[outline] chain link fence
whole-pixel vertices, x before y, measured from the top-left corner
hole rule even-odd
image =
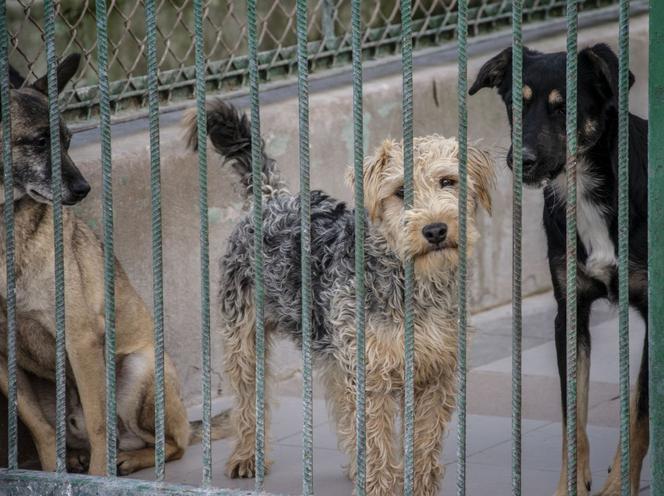
[[[109,50],[109,70],[112,112],[116,113],[145,107],[147,93],[144,2],[140,0],[108,0]],[[87,120],[98,113],[98,102],[95,18],[95,2],[91,0],[62,0],[57,2],[56,39],[58,53],[63,56],[75,51],[83,54],[84,66],[68,91],[63,94],[63,107],[68,120]],[[208,62],[206,80],[209,91],[235,90],[247,83],[246,6],[243,0],[209,0],[204,3],[205,50]],[[193,0],[159,0],[158,7],[159,91],[163,103],[192,97],[195,85],[193,31]],[[296,73],[295,0],[258,1],[258,21],[260,78],[264,82]],[[310,0],[308,28],[310,70],[314,72],[351,63],[350,0]],[[10,35],[10,62],[30,79],[45,74],[43,0],[7,0]],[[369,59],[399,53],[401,25],[398,1],[393,0],[362,1],[363,36],[362,43],[364,58]],[[457,0],[412,0],[414,48],[440,45],[453,39],[457,18]],[[469,4],[469,36],[510,26],[512,0],[471,0]],[[524,21],[536,21],[564,15],[565,0],[523,0]],[[618,0],[579,0],[579,9],[591,9],[616,4]]]

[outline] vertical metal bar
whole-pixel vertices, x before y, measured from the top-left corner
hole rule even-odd
[[[467,202],[468,189],[467,168],[467,64],[468,0],[459,0],[458,5],[457,33],[458,43],[458,113],[459,173],[460,177],[459,190],[459,246],[460,258],[458,296],[459,305],[458,342],[458,435],[457,458],[458,467],[457,476],[457,495],[462,496],[466,495],[466,433],[467,359],[466,355],[467,335]]]
[[[264,314],[263,241],[262,166],[260,125],[259,82],[257,48],[257,37],[256,0],[247,0],[247,13],[251,115],[252,175],[254,226],[254,261],[255,283],[256,329],[256,492],[263,492],[265,472],[264,461],[265,439],[265,404],[264,400],[265,388],[264,377],[265,371]]]
[[[160,162],[159,121],[158,71],[156,36],[156,9],[155,0],[146,0],[145,5],[148,77],[148,97],[151,173],[152,262],[153,276],[153,298],[155,325],[154,331],[155,343],[155,473],[157,481],[163,481],[165,473],[165,428],[164,415],[165,409],[164,386],[164,326],[162,248],[161,180]]]
[[[4,222],[7,294],[6,293],[7,327],[8,407],[8,469],[13,470],[18,468],[17,429],[17,413],[16,402],[17,398],[16,373],[16,315],[15,311],[16,303],[15,276],[14,219],[14,193],[11,133],[10,90],[8,55],[8,30],[6,14],[6,2],[3,0],[0,5],[0,106],[2,110],[2,151],[4,198]]]
[[[405,310],[404,314],[405,322],[404,332],[405,348],[405,391],[404,414],[404,495],[412,495],[414,491],[414,416],[415,412],[414,385],[414,324],[413,297],[414,263],[412,259],[407,259],[405,263]],[[402,31],[401,35],[402,53],[402,64],[403,94],[402,111],[404,171],[404,209],[412,209],[414,203],[413,178],[413,90],[412,67],[412,21],[411,0],[400,0]]]
[[[619,283],[619,357],[620,379],[620,438],[621,460],[621,495],[626,496],[631,495],[630,478],[630,385],[629,362],[629,18],[629,0],[620,0],[619,19],[619,145],[618,155],[619,197],[618,225]]]
[[[567,157],[566,257],[567,268],[566,309],[567,341],[567,444],[568,496],[576,496],[577,492],[577,349],[577,289],[576,285],[577,265],[576,191],[577,141],[577,0],[567,0],[567,14],[566,101]]]
[[[211,458],[211,372],[210,339],[210,293],[209,260],[208,205],[208,182],[206,137],[207,133],[206,124],[206,85],[205,81],[206,67],[204,45],[203,11],[202,0],[194,0],[194,11],[196,87],[198,149],[199,177],[200,249],[201,283],[201,335],[203,412],[203,462],[202,483],[204,487],[210,486],[212,477]]]
[[[56,470],[60,473],[66,472],[66,373],[65,368],[66,358],[65,335],[64,265],[63,230],[61,155],[58,98],[57,69],[58,64],[55,43],[55,12],[53,0],[45,0],[44,4],[45,14],[45,36],[47,67],[49,116],[53,204],[54,244],[55,297],[56,351]]]
[[[303,447],[302,451],[303,465],[303,496],[313,496],[313,421],[312,370],[311,303],[312,299],[310,219],[311,213],[310,176],[309,109],[307,30],[307,0],[297,0],[296,27],[297,31],[298,83],[299,134],[301,229],[301,318],[303,365]]]
[[[115,353],[116,349],[115,322],[115,264],[113,242],[112,160],[111,150],[110,105],[108,70],[108,41],[106,0],[96,0],[96,11],[98,60],[100,111],[101,153],[102,167],[102,208],[104,249],[104,306],[106,385],[106,417],[107,471],[108,475],[116,475],[117,457],[116,382],[116,370]]]
[[[513,3],[512,10],[513,42],[512,49],[512,114],[513,176],[513,223],[512,242],[513,246],[512,263],[512,385],[512,496],[520,496],[522,487],[522,420],[521,416],[522,412],[522,223],[523,165],[522,156],[523,136],[522,123],[523,101],[523,81],[522,64],[523,52],[522,29],[522,0],[517,0]]]
[[[354,171],[355,229],[355,275],[356,291],[355,314],[356,336],[356,381],[357,385],[356,402],[356,470],[355,493],[359,496],[364,496],[366,492],[366,428],[365,405],[365,300],[365,217],[363,179],[363,109],[362,64],[361,0],[352,0],[351,8],[352,24],[352,57],[353,91],[353,107]]]
[[[648,183],[648,266],[649,310],[648,328],[649,342],[649,420],[650,426],[652,482],[651,491],[653,495],[664,494],[664,387],[664,303],[664,227],[662,221],[664,217],[664,58],[660,55],[664,44],[664,2],[651,0],[649,18],[649,160]]]

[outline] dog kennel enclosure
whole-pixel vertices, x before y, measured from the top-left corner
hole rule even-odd
[[[400,52],[403,78],[402,105],[406,209],[413,204],[413,50],[420,47],[456,42],[458,57],[458,100],[460,156],[460,244],[458,412],[460,429],[457,441],[459,471],[446,477],[456,477],[458,496],[466,495],[467,303],[466,210],[467,186],[467,84],[468,36],[502,26],[511,26],[513,43],[513,117],[514,169],[513,198],[512,495],[522,495],[521,467],[522,219],[522,22],[564,15],[567,25],[567,54],[577,54],[578,8],[605,7],[616,15],[619,25],[620,94],[619,98],[620,160],[619,219],[620,421],[622,494],[629,495],[629,401],[628,161],[629,23],[631,9],[649,9],[650,26],[649,121],[649,328],[652,494],[664,494],[664,302],[664,235],[661,224],[664,189],[664,3],[655,1],[543,0],[427,2],[403,0],[386,14],[380,7],[363,14],[361,0],[346,2],[297,0],[285,6],[272,2],[294,24],[295,40],[287,33],[258,32],[257,1],[229,2],[233,7],[217,25],[211,20],[210,3],[200,0],[171,3],[180,35],[193,37],[193,52],[179,53],[164,42],[170,34],[158,30],[157,19],[168,3],[144,0],[125,13],[112,1],[85,2],[85,15],[94,20],[96,65],[88,50],[84,61],[97,74],[77,81],[63,96],[65,106],[60,110],[57,88],[56,38],[64,36],[55,25],[68,21],[56,1],[43,0],[43,26],[28,18],[34,30],[42,30],[48,70],[53,178],[61,176],[59,118],[62,111],[69,119],[86,118],[100,127],[101,138],[105,305],[106,386],[106,425],[108,478],[66,473],[65,303],[62,230],[62,194],[60,181],[53,180],[55,274],[56,278],[57,472],[49,473],[18,469],[16,353],[16,294],[14,261],[13,208],[4,208],[6,248],[9,398],[8,468],[0,469],[0,485],[11,494],[118,494],[251,494],[212,487],[211,419],[210,272],[207,167],[206,146],[198,147],[202,370],[204,438],[200,488],[164,483],[164,283],[162,263],[162,222],[159,129],[160,100],[182,106],[180,99],[195,97],[199,143],[206,143],[206,95],[248,84],[251,110],[256,272],[257,425],[256,494],[263,491],[265,472],[263,424],[265,391],[262,256],[260,84],[272,78],[296,74],[298,91],[302,254],[302,348],[304,433],[302,452],[302,494],[312,495],[314,481],[311,331],[310,209],[309,73],[348,62],[352,64],[354,157],[355,178],[361,178],[364,155],[362,97],[363,57]],[[113,116],[130,107],[146,107],[150,130],[153,299],[156,373],[155,483],[115,477],[117,455],[113,217],[111,126]],[[568,494],[576,495],[576,255],[577,57],[567,57],[567,218]],[[357,495],[365,495],[364,338],[364,208],[362,180],[355,180],[356,230],[355,260],[357,291]],[[11,140],[9,61],[21,55],[18,34],[10,29],[9,14],[24,2],[0,2],[0,90],[2,114],[5,203],[12,204],[13,190]],[[406,265],[406,387],[404,419],[404,494],[413,494],[414,339],[412,298],[413,264]],[[146,74],[138,75],[136,59],[124,66],[115,60],[119,45],[108,26],[120,18],[140,49]],[[221,32],[228,21],[239,23],[240,41],[231,46]],[[145,10],[145,26],[137,29],[132,16],[138,8]],[[193,15],[193,29],[179,22],[184,15]],[[205,32],[213,32],[211,48],[205,49]],[[74,36],[66,45],[72,48],[83,43]],[[339,12],[349,7],[347,25]],[[258,50],[268,37],[274,46]],[[23,64],[30,70],[30,56]]]

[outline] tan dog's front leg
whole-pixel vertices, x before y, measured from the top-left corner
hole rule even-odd
[[[414,443],[414,472],[415,494],[419,496],[432,496],[437,494],[439,485],[444,473],[444,469],[439,462],[442,445],[442,438],[445,428],[449,421],[454,407],[454,396],[450,388],[442,381],[415,388]]]
[[[21,368],[17,368],[17,406],[18,414],[23,422],[29,429],[36,447],[43,471],[56,471],[56,454],[55,431],[44,415],[39,402],[33,390],[28,377]],[[8,395],[8,374],[6,357],[0,354],[0,384],[3,394]]]
[[[91,448],[89,473],[95,475],[106,475],[105,406],[105,387],[103,338],[95,334],[97,326],[68,324],[66,344],[67,355],[73,371],[84,414]]]

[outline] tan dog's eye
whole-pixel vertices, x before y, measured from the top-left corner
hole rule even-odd
[[[394,195],[401,199],[402,201],[404,198],[404,188],[402,185],[400,188],[395,191]]]
[[[456,181],[452,179],[448,178],[443,178],[440,180],[440,184],[441,188],[451,187],[456,185]]]

